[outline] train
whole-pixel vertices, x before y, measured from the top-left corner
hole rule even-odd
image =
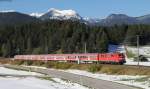
[[[122,53],[83,53],[79,54],[51,54],[35,55],[16,55],[14,56],[14,60],[31,60],[35,61],[33,60],[47,61],[51,61],[66,62],[77,62],[78,64],[83,63],[100,63],[107,64],[105,63],[110,64],[121,64],[121,65],[125,63],[126,62],[125,57],[126,56]]]

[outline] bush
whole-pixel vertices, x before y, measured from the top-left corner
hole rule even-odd
[[[72,64],[64,63],[58,63],[60,62],[56,63],[56,66],[55,64],[54,68],[59,69],[69,69],[70,68]]]
[[[101,70],[102,73],[113,74],[117,74],[123,70],[121,67],[115,67],[107,66],[103,66]]]
[[[100,71],[101,67],[100,65],[91,65],[88,67],[88,71],[94,73]]]
[[[56,63],[49,61],[48,61],[45,66],[45,67],[49,68],[53,68],[54,67]]]
[[[16,65],[20,65],[24,64],[25,61],[23,60],[15,60],[11,62],[11,64]]]
[[[148,60],[145,56],[141,55],[139,57],[139,61],[142,62],[148,62]],[[135,56],[134,61],[138,61],[138,57],[136,57]]]
[[[33,61],[33,64],[31,65],[37,66],[41,66],[45,65],[45,62],[43,61],[38,61],[40,60],[37,61]]]
[[[27,63],[26,64],[29,66],[31,66],[33,63],[34,62],[29,60],[25,62]]]

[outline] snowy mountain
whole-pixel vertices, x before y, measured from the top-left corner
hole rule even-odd
[[[139,22],[135,17],[131,17],[124,14],[112,14],[110,15],[106,18],[101,21],[100,24],[100,25],[109,26],[107,25],[111,26],[117,24],[117,25],[128,24],[138,24]]]
[[[48,12],[44,14],[42,13],[33,13],[30,15],[38,18],[42,20],[48,20],[52,19],[61,20],[79,20],[84,23],[88,25],[92,25],[107,26],[119,25],[126,24],[130,25],[135,24],[150,24],[150,15],[146,15],[138,17],[133,17],[123,14],[111,14],[107,17],[103,19],[99,18],[93,18],[85,17],[81,17],[76,11],[72,10],[62,10],[51,8],[52,9],[48,10]]]
[[[75,19],[79,20],[83,18],[75,11],[73,10],[60,10],[52,8],[48,11],[48,12],[41,16],[40,19],[45,20],[52,19],[65,20],[72,19],[73,20],[77,20]]]
[[[18,12],[13,11],[15,10],[0,11],[0,24],[7,24],[22,23],[26,23],[34,21],[49,20],[53,19],[60,20],[79,20],[79,21],[88,25],[93,25],[104,26],[108,26],[119,25],[126,24],[130,25],[135,24],[145,24],[150,25],[150,14],[142,16],[137,17],[133,17],[123,14],[112,14],[105,18],[104,19],[98,18],[81,17],[76,11],[72,10],[61,10],[52,8],[45,13],[39,13],[35,12],[37,13],[26,14]]]

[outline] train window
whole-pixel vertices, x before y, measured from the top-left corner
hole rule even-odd
[[[101,55],[101,57],[105,57],[105,55]]]
[[[113,56],[110,54],[106,54],[105,57],[110,58]]]
[[[90,58],[95,58],[97,56],[90,56]]]
[[[111,57],[114,57],[113,53],[112,55],[111,53]]]
[[[68,56],[68,59],[76,58],[76,56]]]
[[[89,58],[86,56],[79,56],[79,58]]]

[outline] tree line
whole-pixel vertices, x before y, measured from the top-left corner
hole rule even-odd
[[[124,25],[118,26],[116,25],[111,27],[95,26],[89,26],[85,24],[78,21],[72,21],[68,20],[64,21],[52,20],[51,21],[41,22],[31,23],[19,25],[6,25],[0,26],[0,56],[7,57],[13,57],[14,55],[21,54],[41,54],[62,53],[83,53],[85,49],[85,42],[86,44],[87,52],[92,53],[103,53],[108,51],[108,48],[107,50],[109,44],[118,44],[122,43],[127,42],[131,45],[136,45],[136,35],[141,35],[140,40],[140,44],[142,45],[146,45],[150,43],[150,26],[148,25]]]

